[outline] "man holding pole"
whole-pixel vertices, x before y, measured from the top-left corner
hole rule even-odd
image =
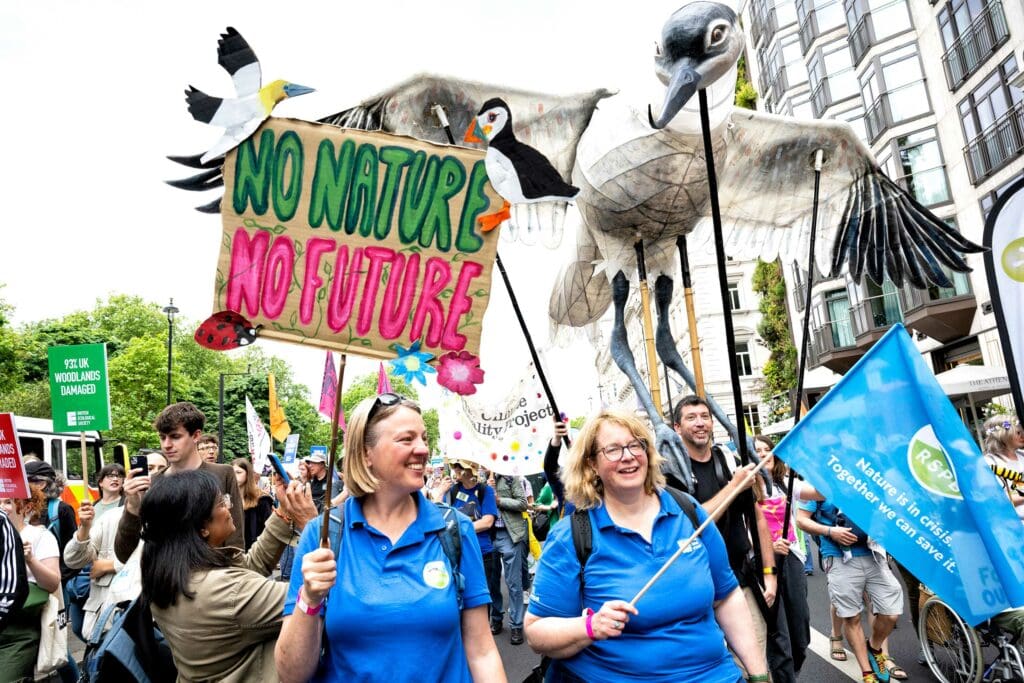
[[[757,465],[751,464],[734,469],[728,466],[724,452],[711,444],[713,424],[709,404],[703,399],[693,394],[683,398],[675,405],[672,416],[674,429],[681,438],[689,456],[694,480],[694,496],[709,513],[713,513],[722,502],[737,490],[742,492],[727,511],[718,518],[718,526],[726,545],[730,565],[743,591],[754,625],[760,652],[766,652],[767,635],[766,622],[768,609],[774,601],[777,593],[777,579],[771,535],[762,513],[754,506],[751,488],[754,478],[751,472]],[[755,539],[760,545],[763,567],[753,567],[750,559],[753,554],[751,539]],[[744,506],[752,506],[756,527],[751,530],[742,512]],[[779,673],[773,666],[773,674],[776,681],[780,681]],[[759,575],[764,577],[763,591],[758,580]],[[782,680],[795,680],[795,674],[788,678],[783,675]],[[792,672],[792,661],[790,656],[788,669]]]

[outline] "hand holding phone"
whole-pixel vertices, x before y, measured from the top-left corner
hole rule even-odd
[[[286,486],[290,483],[291,479],[284,467],[277,454],[275,453],[270,453],[269,456],[272,468],[275,472],[282,480],[285,486]]]
[[[144,454],[129,455],[129,470],[141,469],[141,475],[146,476],[148,473],[148,457]]]

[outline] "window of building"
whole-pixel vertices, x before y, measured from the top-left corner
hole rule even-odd
[[[989,176],[1024,151],[1024,92],[1008,85],[1008,81],[1018,73],[1017,59],[1011,55],[958,105],[958,109],[967,146],[965,152],[972,181],[976,183]]]
[[[742,310],[739,288],[739,282],[730,282],[728,285],[728,296],[731,311],[737,311]]]
[[[750,350],[748,341],[737,341],[735,345],[735,363],[739,376],[750,376],[752,373],[752,364]]]
[[[869,140],[865,120],[865,109],[861,104],[855,107],[846,111],[835,114],[834,118],[849,123],[857,137],[867,144]]]
[[[987,220],[989,213],[993,207],[999,196],[1003,194],[1010,186],[1024,178],[1024,171],[985,195],[980,200],[980,206],[983,216],[983,220]]]
[[[874,59],[858,80],[867,112],[867,129],[871,140],[876,140],[883,131],[894,125],[929,113],[931,108],[916,44],[910,44],[885,53]]]
[[[906,135],[897,137],[893,142],[893,155],[887,157],[886,163],[883,167],[893,180],[897,181],[923,205],[932,206],[950,201],[950,191],[935,128],[929,128]]]
[[[831,337],[834,348],[842,348],[854,346],[855,343],[850,323],[850,303],[846,289],[837,289],[825,293],[824,298],[826,308],[828,315],[828,324],[831,328]]]
[[[779,112],[796,118],[805,119],[814,119],[814,111],[811,102],[810,91],[805,91],[792,97],[785,101]]]
[[[797,17],[800,27],[799,32],[803,50],[808,50],[812,42],[818,37],[844,25],[845,21],[842,3],[838,0],[796,0],[795,6]]]
[[[1009,34],[1007,21],[1000,0],[950,0],[943,5],[936,17],[945,52],[942,59],[949,87],[954,90],[963,84],[1008,39]]]
[[[836,103],[857,95],[858,87],[848,43],[845,37],[820,47],[814,51],[808,65],[813,108],[817,117],[822,116],[826,108]]]
[[[744,405],[744,413],[748,434],[753,435],[761,434],[759,409],[757,404]]]
[[[857,64],[871,46],[912,28],[912,24],[906,0],[845,0],[846,23],[850,33],[850,42]]]

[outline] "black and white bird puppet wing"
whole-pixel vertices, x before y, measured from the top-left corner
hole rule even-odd
[[[493,97],[501,97],[513,113],[513,128],[516,138],[541,153],[564,180],[569,178],[575,161],[576,147],[599,101],[612,93],[603,89],[563,96],[544,94],[429,74],[421,74],[404,81],[353,107],[323,118],[320,122],[342,127],[384,131],[443,144],[450,143],[435,109],[440,106],[446,115],[453,137],[460,141],[464,131],[472,125],[481,105]],[[564,208],[546,206],[538,209],[537,205],[512,205],[511,233],[539,235],[551,246],[557,246],[563,229],[565,214]]]
[[[932,283],[949,285],[945,269],[962,272],[969,270],[963,254],[983,251],[925,208],[912,195],[884,174],[865,145],[846,122],[831,120],[801,120],[735,108],[726,133],[728,162],[716,164],[727,255],[739,259],[757,258],[807,264],[813,201],[816,150],[823,150],[815,262],[822,275],[837,276],[845,270],[858,282],[865,273],[878,284],[887,277],[900,286],[905,280],[922,289]],[[704,220],[698,228],[691,243],[696,247],[711,236],[710,220]]]

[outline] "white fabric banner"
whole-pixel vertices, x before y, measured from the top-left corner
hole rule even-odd
[[[1000,196],[988,217],[983,242],[990,250],[985,257],[993,306],[1002,339],[1006,366],[1017,403],[1022,400],[1021,389],[1024,384],[1024,181],[1018,181]],[[1024,411],[1024,406],[1018,404],[1017,411]]]
[[[521,379],[514,385],[503,402],[496,404],[485,404],[472,396],[462,396],[446,391],[439,411],[440,451],[447,460],[469,460],[499,474],[526,475],[541,472],[543,468],[543,457],[553,432],[552,412],[531,362]]]
[[[246,397],[246,419],[249,455],[256,475],[261,476],[265,468],[269,466],[268,455],[271,451],[270,436],[248,397]]]

